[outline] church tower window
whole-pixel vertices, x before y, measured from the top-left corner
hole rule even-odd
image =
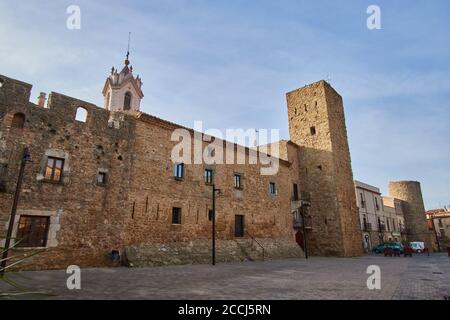
[[[130,93],[129,91],[125,93],[124,100],[124,110],[126,111],[131,109],[131,104],[132,96],[131,91]]]

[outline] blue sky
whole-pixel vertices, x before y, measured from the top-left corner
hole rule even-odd
[[[126,50],[128,31],[132,32],[131,61],[135,71],[143,80],[145,97],[142,104],[142,111],[191,127],[194,120],[204,120],[204,128],[280,128],[282,138],[288,138],[285,93],[309,83],[331,76],[331,83],[344,98],[349,139],[355,179],[380,187],[385,194],[389,180],[421,180],[427,209],[450,204],[450,40],[450,1],[381,1],[375,0],[319,1],[213,0],[109,1],[18,1],[0,0],[0,73],[34,84],[33,99],[41,92],[56,91],[102,105],[101,89],[112,66],[121,67]],[[379,5],[382,13],[382,29],[370,31],[366,26],[366,9],[371,4]],[[81,7],[81,30],[66,29],[67,8],[72,3]]]

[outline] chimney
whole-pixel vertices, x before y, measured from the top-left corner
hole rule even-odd
[[[46,93],[42,92],[41,92],[37,99],[37,105],[40,107],[45,107],[46,95]]]

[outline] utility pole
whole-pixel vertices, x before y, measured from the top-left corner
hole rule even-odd
[[[0,276],[3,276],[6,267],[7,261],[10,245],[17,209],[21,188],[22,183],[23,179],[25,166],[27,162],[31,161],[31,157],[29,153],[29,150],[26,146],[23,151],[17,183],[12,207],[10,217],[5,243],[4,251],[2,257],[0,272]]]

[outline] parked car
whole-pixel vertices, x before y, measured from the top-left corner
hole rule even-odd
[[[414,241],[415,242],[410,242],[409,244],[412,249],[415,253],[421,253],[425,251],[425,244],[424,242]]]
[[[392,249],[395,251],[399,251],[400,255],[404,253],[404,249],[403,245],[399,242],[392,242],[390,243],[386,243],[380,244],[376,246],[372,249],[373,252],[379,254],[384,253],[384,252],[386,248],[391,249]]]

